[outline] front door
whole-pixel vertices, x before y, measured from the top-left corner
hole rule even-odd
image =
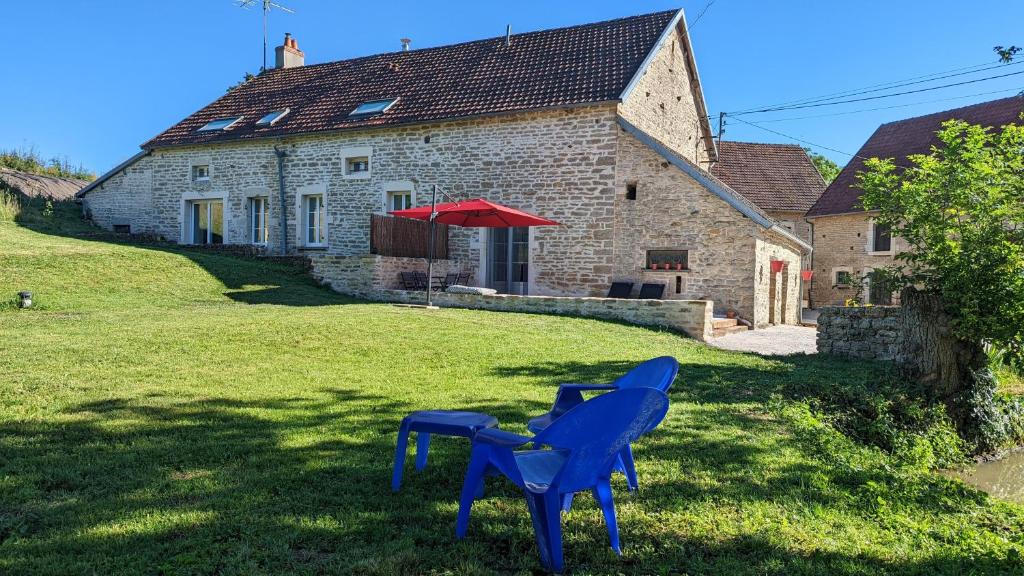
[[[528,294],[529,263],[529,228],[522,227],[518,228],[497,228],[489,230],[488,263],[488,286],[497,290],[501,293],[518,294]]]
[[[884,276],[876,271],[872,271],[868,274],[869,294],[869,302],[874,305],[888,306],[892,305],[893,300],[892,296],[893,292],[885,280]]]

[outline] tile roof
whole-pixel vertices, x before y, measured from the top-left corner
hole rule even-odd
[[[572,27],[512,35],[511,46],[505,46],[505,36],[447,46],[383,54],[302,67],[268,70],[198,111],[143,145],[147,150],[158,147],[425,122],[510,112],[617,100],[679,11],[667,11]],[[387,113],[352,119],[348,114],[362,102],[398,97],[398,101]],[[212,119],[242,115],[244,119],[229,131],[195,132]],[[257,128],[254,123],[268,112],[289,107],[290,113],[274,126]]]
[[[806,212],[824,192],[826,185],[803,149],[797,145],[724,141],[719,143],[719,161],[711,168],[711,173],[726,184],[766,211]]]
[[[908,165],[906,157],[915,154],[928,153],[932,145],[939,143],[935,134],[941,127],[941,123],[950,119],[964,120],[969,123],[992,127],[998,127],[1017,122],[1024,107],[1024,97],[1015,96],[884,124],[880,126],[845,167],[807,214],[808,217],[842,214],[861,211],[860,199],[862,192],[857,186],[856,174],[864,169],[864,158],[893,158],[899,165]]]

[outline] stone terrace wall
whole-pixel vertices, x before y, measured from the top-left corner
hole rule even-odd
[[[891,361],[898,360],[898,343],[902,336],[900,332],[902,307],[822,307],[818,319],[817,345],[819,354],[829,354],[851,358]]]
[[[317,281],[327,285],[337,292],[356,297],[380,300],[382,290],[401,290],[400,273],[417,271],[427,273],[427,262],[421,258],[388,257],[377,255],[351,256],[341,256],[326,254],[316,254],[309,257],[312,267],[313,276]],[[466,270],[459,263],[448,260],[436,260],[433,265],[432,273],[435,277],[444,275],[450,271],[457,272]]]
[[[682,332],[703,342],[712,336],[713,302],[705,300],[649,300],[584,297],[524,296],[503,294],[489,295],[453,294],[441,292],[433,296],[433,304],[442,307],[465,308],[495,311],[560,315],[615,320],[643,326],[662,327]],[[379,300],[403,303],[424,304],[424,294],[420,292],[394,291],[380,291]]]

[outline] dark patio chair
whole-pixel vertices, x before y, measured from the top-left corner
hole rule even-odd
[[[662,299],[665,291],[665,285],[660,283],[643,283],[638,296],[639,299]]]
[[[607,297],[610,298],[630,298],[634,284],[631,282],[613,282],[610,287]]]
[[[458,275],[457,284],[465,286],[469,286],[471,279],[471,272],[460,272]]]
[[[403,290],[414,291],[423,290],[419,286],[415,273],[411,272],[400,272],[400,278]]]
[[[443,279],[441,289],[445,290],[450,286],[454,285],[458,283],[459,273],[447,273]]]
[[[418,284],[418,290],[426,291],[428,287],[428,279],[426,273],[417,271],[411,274],[414,274]],[[440,283],[432,282],[430,285],[431,290],[436,292],[441,290]]]

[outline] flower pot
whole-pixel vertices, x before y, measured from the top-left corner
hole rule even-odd
[[[780,272],[784,269],[785,262],[780,260],[774,260],[770,262],[771,272],[776,273]]]
[[[681,263],[677,263],[675,264],[675,268],[677,271],[681,271],[683,268],[682,264]]]
[[[734,319],[735,318],[737,314],[735,310],[731,309],[730,309],[726,311],[726,317],[730,319]]]
[[[806,282],[810,282],[812,280],[813,276],[813,270],[804,270],[802,271],[801,272],[801,276],[802,280]]]

